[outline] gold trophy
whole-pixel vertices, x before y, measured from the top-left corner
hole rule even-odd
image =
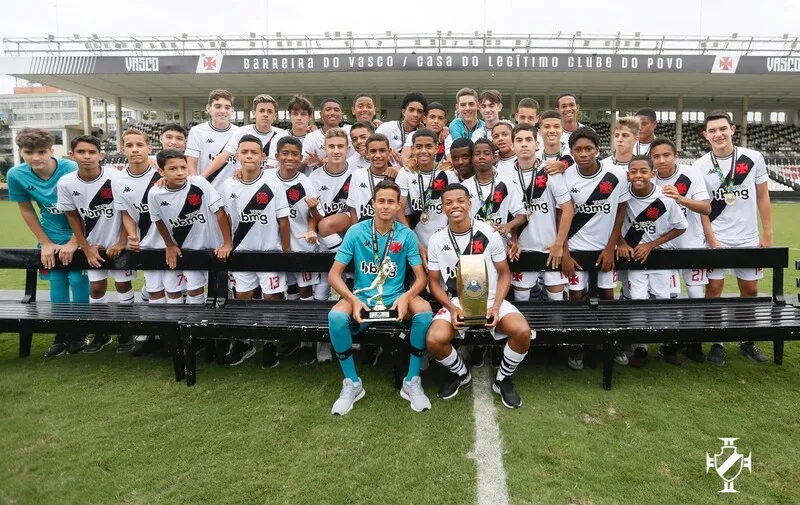
[[[483,254],[460,255],[457,270],[457,292],[463,315],[464,326],[483,326],[487,324],[487,317],[489,289],[488,282],[488,271]]]
[[[383,286],[395,266],[388,254],[380,264],[378,273],[370,286],[352,291],[356,295],[360,293],[374,290],[376,294],[366,299],[366,303],[371,309],[361,309],[361,318],[366,322],[397,321],[398,313],[397,309],[391,309],[387,308],[383,300]]]

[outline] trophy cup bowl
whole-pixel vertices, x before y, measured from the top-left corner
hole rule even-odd
[[[465,326],[483,326],[487,324],[488,297],[489,293],[488,278],[488,271],[483,253],[460,256],[457,271],[457,291],[463,315],[463,322]]]

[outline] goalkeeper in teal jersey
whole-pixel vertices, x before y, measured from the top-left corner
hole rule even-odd
[[[77,245],[65,215],[57,210],[57,183],[62,176],[77,170],[77,164],[71,160],[53,158],[53,136],[46,130],[34,128],[22,128],[17,135],[16,140],[23,163],[11,168],[8,173],[9,200],[18,204],[22,218],[39,242],[41,250],[41,261],[44,268],[40,274],[41,278],[50,281],[50,301],[57,303],[70,303],[70,289],[73,302],[89,303],[89,284],[87,276],[81,271],[50,270],[55,264],[55,258],[57,254],[62,263],[69,263]],[[68,352],[72,354],[80,352],[86,347],[84,334],[76,334],[71,337],[63,333],[56,335],[53,345],[46,351],[45,356],[57,356]],[[34,209],[33,202],[38,206],[39,213]]]
[[[362,320],[361,309],[369,309],[368,298],[376,294],[373,285],[382,266],[386,264],[383,300],[387,308],[398,310],[398,322],[410,323],[410,336],[411,354],[408,374],[403,383],[400,396],[409,401],[412,409],[418,412],[428,411],[431,405],[422,387],[419,375],[421,363],[425,352],[426,335],[433,319],[430,304],[418,296],[424,289],[427,283],[414,232],[394,219],[400,209],[400,187],[392,180],[383,180],[375,186],[372,201],[376,217],[361,222],[348,229],[329,274],[330,285],[342,296],[329,314],[329,326],[331,342],[345,377],[340,395],[332,408],[332,415],[345,415],[351,410],[355,402],[364,397],[365,393],[361,380],[356,372],[352,352],[352,335],[366,328],[367,324]],[[345,283],[342,276],[345,268],[352,260],[355,268],[354,294]],[[412,269],[415,279],[414,283],[407,291],[404,284],[407,265]]]

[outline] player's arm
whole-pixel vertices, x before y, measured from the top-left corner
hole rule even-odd
[[[284,216],[278,218],[279,228],[279,233],[282,251],[286,253],[290,252],[291,246],[291,232],[290,225],[288,217]]]
[[[22,219],[37,239],[41,246],[41,261],[44,268],[49,269],[54,267],[55,263],[55,256],[59,251],[60,247],[56,244],[52,242],[43,229],[33,206],[29,200],[25,202],[18,202],[19,209]]]
[[[711,223],[710,217],[706,215],[701,215],[701,221],[706,240],[708,247],[714,249],[719,248],[721,244],[719,242],[713,230],[713,227]]]
[[[358,223],[358,217],[354,208],[350,207],[349,209],[351,225],[354,225]]]
[[[318,195],[305,198],[309,208],[310,214],[316,224],[322,221],[323,217],[318,209],[319,199]]]
[[[633,259],[642,263],[646,261],[651,251],[681,235],[685,232],[685,228],[674,228],[652,241],[644,243],[640,243],[637,247],[633,249]]]
[[[617,212],[615,218],[614,226],[610,237],[605,248],[601,253],[596,263],[596,266],[600,266],[602,272],[607,272],[613,269],[614,265],[614,250],[621,237],[621,231],[627,208],[627,202],[623,202],[618,204]]]
[[[203,172],[201,176],[207,179],[212,175],[220,170],[227,162],[232,153],[227,151],[228,146],[219,153],[210,164]]]
[[[175,269],[177,265],[177,259],[182,257],[182,252],[178,245],[173,240],[166,226],[162,220],[156,220],[155,225],[165,244],[166,250],[166,260],[167,264],[170,269]]]
[[[407,197],[401,196],[399,201],[400,205],[400,208],[395,216],[397,221],[410,228],[410,224],[407,217],[405,213],[408,204]]]
[[[84,233],[83,222],[76,210],[70,210],[65,213],[75,238],[81,250],[83,251],[88,263],[95,268],[99,268],[104,261],[99,252],[99,247],[89,244]]]
[[[187,167],[189,176],[193,176],[198,175],[197,171],[199,158],[194,156],[186,155]]]
[[[223,240],[223,245],[215,249],[215,253],[218,259],[222,261],[226,261],[230,255],[233,248],[232,243],[232,234],[231,223],[229,218],[223,207],[219,207],[215,212],[216,219],[222,234]]]
[[[126,248],[128,240],[128,233],[124,225],[120,227],[119,237],[117,243],[114,244],[106,249],[106,252],[109,258],[114,259],[118,258]]]
[[[429,287],[430,293],[434,298],[442,307],[446,308],[452,312],[456,309],[449,296],[441,286],[440,281],[440,276],[441,274],[439,270],[428,270]]]
[[[547,247],[549,254],[546,266],[554,268],[559,268],[565,248],[565,244],[567,240],[567,236],[574,216],[574,206],[571,199],[561,204],[558,210],[557,230],[557,236],[554,243]]]
[[[492,318],[486,326],[495,326],[499,321],[499,310],[502,303],[505,299],[510,288],[511,274],[507,260],[504,260],[498,261],[493,261],[498,274],[497,284],[493,306],[489,308],[489,312],[487,314],[487,318]]]
[[[139,240],[137,237],[137,226],[134,220],[126,210],[121,210],[122,225],[127,234],[127,248],[133,251],[139,251]]]
[[[507,238],[507,236],[513,232],[514,236],[511,238],[516,238],[516,230],[521,226],[527,221],[527,214],[523,211],[514,216],[513,220],[503,225],[495,225],[498,232],[502,237]]]
[[[762,227],[762,233],[759,245],[762,247],[771,247],[773,244],[773,233],[770,196],[768,190],[768,185],[765,181],[764,183],[756,184],[756,193],[757,205]]]

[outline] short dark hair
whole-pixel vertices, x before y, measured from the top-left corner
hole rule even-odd
[[[540,109],[540,105],[538,101],[529,97],[521,99],[518,105],[517,109],[524,108],[529,108],[536,109],[538,113]]]
[[[186,155],[182,152],[178,150],[172,149],[164,149],[159,152],[156,157],[156,161],[159,168],[163,170],[165,167],[168,160],[173,159],[181,159],[186,161]]]
[[[406,109],[408,105],[412,102],[419,102],[423,107],[423,112],[427,113],[427,99],[422,93],[418,92],[409,92],[403,98],[401,106],[401,110]]]
[[[587,126],[583,126],[576,129],[570,136],[568,143],[571,150],[578,139],[584,138],[592,142],[596,146],[594,147],[599,147],[600,143],[599,137],[596,131],[592,128]]]
[[[648,155],[636,155],[631,158],[629,165],[630,167],[630,164],[636,161],[645,161],[648,165],[650,169],[650,170],[654,170],[654,167],[652,158]]]
[[[251,134],[244,134],[240,139],[237,145],[237,147],[241,145],[243,143],[249,142],[256,143],[263,149],[263,144],[261,140],[256,136]]]
[[[647,107],[639,109],[636,113],[635,116],[641,116],[646,117],[655,122],[657,121],[657,116],[655,110],[651,108]]]
[[[677,154],[677,148],[674,142],[670,139],[666,137],[656,137],[650,145],[649,152],[652,155],[654,148],[664,145],[669,146],[673,152],[673,153]]]
[[[450,148],[451,153],[453,149],[465,148],[469,148],[470,156],[472,152],[474,147],[472,140],[464,137],[460,137],[454,140]]]
[[[711,121],[722,119],[726,119],[729,125],[733,125],[730,115],[726,112],[721,110],[714,110],[705,116],[703,126],[703,130],[707,129],[707,124]]]
[[[560,112],[554,109],[553,109],[543,112],[540,116],[540,121],[542,121],[546,119],[558,119],[559,121],[563,118]]]
[[[464,192],[469,199],[470,195],[469,191],[462,183],[449,183],[444,189],[441,194],[443,199],[445,193],[455,190],[460,190]]]
[[[19,149],[49,149],[53,147],[54,141],[53,135],[47,130],[39,128],[24,127],[19,130],[15,139],[15,142]]]
[[[372,122],[366,121],[360,121],[355,123],[351,126],[351,130],[361,128],[366,129],[372,133],[374,133],[376,129],[374,124]]]
[[[320,102],[320,109],[324,108],[324,106],[328,103],[335,103],[340,107],[338,108],[342,109],[342,105],[341,102],[334,98],[326,98]]]
[[[368,93],[358,93],[353,99],[353,105],[354,107],[356,103],[359,98],[366,97],[371,99],[373,103],[375,102],[373,96]]]
[[[380,133],[373,133],[366,141],[365,145],[368,149],[369,144],[373,142],[385,142],[388,148],[392,149],[391,148],[388,138],[384,135]]]
[[[539,130],[535,126],[529,123],[523,122],[517,124],[512,131],[512,139],[521,131],[530,131],[535,138]]]
[[[378,195],[377,194],[379,190],[391,190],[396,192],[399,200],[401,196],[401,190],[398,184],[394,181],[390,179],[384,179],[378,183],[375,187],[374,195]],[[373,200],[375,197],[373,195]]]
[[[507,121],[503,120],[497,122],[494,126],[492,126],[490,131],[492,131],[493,132],[496,127],[500,126],[504,126],[508,128],[509,130],[513,132],[514,126],[513,124]]]
[[[502,94],[497,90],[491,89],[489,90],[485,90],[480,93],[478,100],[480,102],[487,100],[492,103],[498,104],[502,104]]]
[[[306,111],[313,119],[314,112],[314,108],[312,103],[304,96],[299,94],[295,94],[291,99],[287,105],[287,109],[290,113],[293,111],[300,111],[298,112]]]
[[[577,104],[577,96],[570,92],[566,92],[558,96],[556,103],[558,105],[561,99],[565,97],[572,97],[575,101]]]
[[[428,128],[423,128],[414,132],[412,138],[412,144],[415,142],[417,138],[424,137],[428,137],[432,139],[435,145],[439,146],[438,145],[439,142],[438,135]]]
[[[188,136],[187,130],[181,125],[177,123],[168,123],[162,128],[161,135],[169,131],[175,131],[182,134],[186,137]]]
[[[79,143],[86,143],[91,144],[96,147],[98,151],[102,151],[102,145],[100,140],[96,137],[89,135],[84,135],[73,138],[70,144],[70,148],[73,152]]]
[[[478,145],[480,145],[485,144],[489,146],[493,152],[497,150],[497,148],[493,142],[489,139],[484,137],[477,139],[473,144],[473,153],[475,149]],[[452,147],[451,145],[451,149],[452,151]]]
[[[290,135],[286,135],[278,140],[276,147],[276,151],[280,151],[283,147],[287,145],[291,145],[297,147],[302,154],[302,142],[297,138]]]
[[[445,106],[442,103],[438,102],[430,102],[432,103],[428,104],[426,113],[431,111],[432,110],[440,110],[447,114],[447,110]]]

